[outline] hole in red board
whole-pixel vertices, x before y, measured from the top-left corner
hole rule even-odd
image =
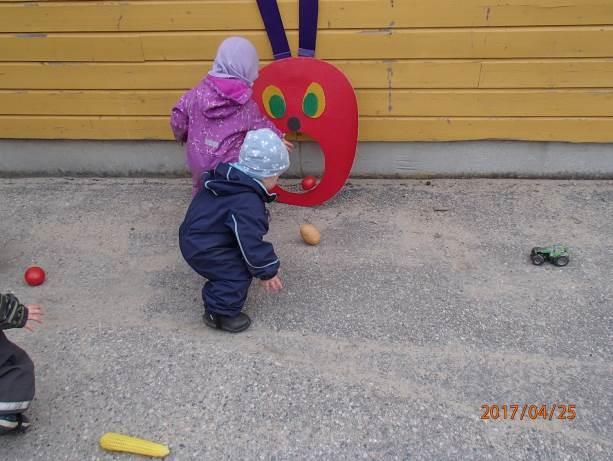
[[[313,189],[319,184],[324,170],[324,157],[321,149],[318,143],[313,141],[294,141],[294,148],[290,155],[290,160],[291,164],[290,168],[283,176],[284,180],[280,181],[282,186],[287,191],[298,193],[303,193]]]

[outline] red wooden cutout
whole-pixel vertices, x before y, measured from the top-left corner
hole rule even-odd
[[[343,186],[348,178],[355,158],[358,136],[358,108],[354,90],[346,76],[332,64],[318,59],[305,57],[292,57],[273,62],[262,69],[259,77],[254,86],[254,97],[265,114],[279,114],[279,109],[271,112],[270,101],[270,90],[266,91],[270,86],[276,87],[283,96],[285,108],[283,115],[277,118],[270,116],[278,128],[284,132],[295,131],[307,135],[319,144],[324,157],[324,171],[317,186],[303,193],[290,192],[278,186],[274,191],[278,194],[278,200],[283,203],[302,206],[313,206],[321,204],[333,197]],[[312,82],[320,85],[325,95],[325,110],[317,118],[309,117],[303,110],[303,100]],[[320,95],[318,102],[321,110],[322,99]],[[267,102],[262,98],[268,96]]]

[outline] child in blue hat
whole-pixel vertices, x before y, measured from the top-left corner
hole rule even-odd
[[[270,192],[276,185],[279,177],[290,165],[288,151],[280,137],[269,128],[248,132],[240,150],[238,163],[220,163],[214,170],[204,173],[202,180],[203,188],[192,200],[179,231],[180,250],[187,263],[199,274],[208,279],[202,290],[204,305],[204,321],[207,326],[234,333],[244,331],[250,326],[251,320],[242,310],[253,278],[258,278],[267,290],[276,292],[283,288],[278,274],[280,263],[272,244],[263,240],[269,228],[266,204],[275,200],[276,194]]]

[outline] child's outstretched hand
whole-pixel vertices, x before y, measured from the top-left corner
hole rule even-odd
[[[285,146],[290,152],[293,150],[294,146],[292,143],[285,138],[285,134],[282,139],[282,141]]]
[[[260,282],[262,286],[266,289],[266,291],[275,293],[280,291],[283,287],[281,280],[278,276],[276,276],[268,280],[261,280]]]
[[[44,313],[43,306],[36,304],[28,304],[26,306],[28,310],[28,318],[24,328],[30,331],[34,331],[34,322],[41,324],[43,323],[42,320]]]
[[[185,132],[183,136],[179,138],[180,137],[175,137],[176,142],[182,147],[184,146],[184,145],[187,141],[187,132]]]

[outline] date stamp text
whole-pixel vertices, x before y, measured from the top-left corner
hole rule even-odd
[[[555,403],[549,404],[505,404],[500,405],[496,404],[485,404],[481,405],[481,410],[480,419],[485,420],[534,420],[541,419],[550,421],[555,420],[562,420],[571,421],[576,418],[576,405]]]

